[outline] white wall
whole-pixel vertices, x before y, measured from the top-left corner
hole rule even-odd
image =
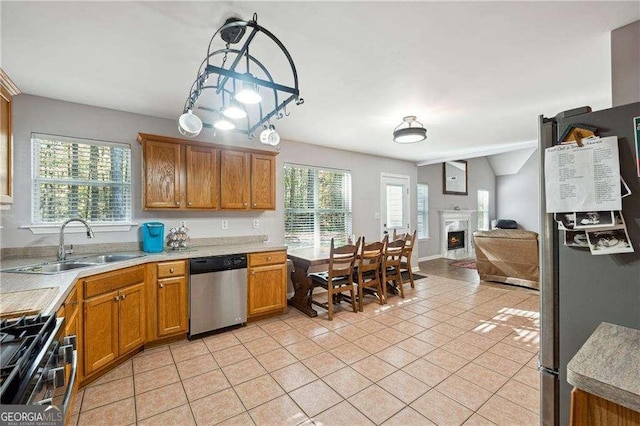
[[[413,163],[321,147],[297,142],[283,141],[280,145],[281,152],[277,157],[277,210],[268,212],[221,212],[213,211],[191,212],[142,211],[141,172],[141,147],[136,138],[138,132],[179,137],[175,121],[27,95],[18,95],[13,102],[14,156],[14,203],[10,210],[2,211],[0,218],[0,239],[2,247],[16,247],[58,245],[58,234],[35,235],[28,229],[18,227],[31,224],[31,145],[30,136],[33,132],[127,143],[132,146],[132,176],[133,222],[159,221],[165,223],[166,228],[178,225],[181,220],[186,220],[192,238],[265,234],[274,242],[284,242],[283,185],[283,164],[287,162],[352,170],[354,232],[369,239],[380,237],[379,220],[374,219],[374,212],[380,210],[380,172],[409,175],[412,183],[411,203],[412,223],[416,223],[415,210],[415,187],[417,168]],[[88,241],[84,234],[69,234],[66,238],[67,244],[77,244],[139,241],[138,226],[127,232],[97,232],[94,240]],[[224,140],[205,132],[196,139],[236,146],[248,146],[260,149],[269,149],[257,142],[244,139]],[[229,230],[221,230],[221,219],[229,219]],[[260,218],[260,229],[252,229],[253,218]]]
[[[490,219],[495,218],[495,197],[496,179],[493,171],[486,157],[468,159],[468,196],[443,194],[442,170],[443,164],[436,164],[418,167],[418,183],[425,183],[429,185],[429,231],[430,239],[419,241],[419,257],[422,258],[439,255],[441,250],[440,233],[440,221],[439,210],[450,210],[457,206],[462,209],[477,210],[477,193],[478,189],[488,190],[490,194]],[[477,217],[474,213],[471,225],[472,231],[476,229]]]
[[[532,231],[539,232],[539,217],[540,207],[538,196],[539,181],[538,158],[538,151],[536,150],[525,163],[518,173],[510,175],[496,176],[496,219],[512,219],[518,221],[518,228]]]

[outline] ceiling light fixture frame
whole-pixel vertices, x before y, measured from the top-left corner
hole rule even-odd
[[[395,128],[393,132],[393,139],[395,143],[405,144],[416,143],[424,140],[427,138],[426,134],[427,130],[422,123],[418,122],[416,116],[405,116],[402,123]],[[414,123],[419,126],[413,126]]]
[[[294,100],[297,106],[303,104],[304,100],[300,95],[297,70],[290,54],[282,42],[269,31],[257,23],[257,14],[254,13],[252,20],[246,21],[236,18],[229,18],[212,36],[208,46],[207,55],[199,67],[197,76],[191,87],[182,112],[187,113],[197,108],[205,111],[218,112],[225,108],[225,98],[232,99],[238,87],[242,87],[244,82],[266,89],[262,94],[271,93],[270,106],[265,108],[265,99],[257,105],[242,105],[247,113],[243,125],[237,124],[233,132],[245,134],[251,139],[255,136],[255,131],[269,125],[271,119],[281,119],[288,115],[287,106]],[[267,68],[261,61],[249,52],[250,46],[258,34],[263,34],[277,46],[289,64],[292,84],[288,85],[276,82]],[[214,91],[220,98],[221,107],[214,109],[196,104],[205,90]],[[223,49],[211,50],[218,34],[226,44]],[[246,72],[239,72],[237,68],[243,59],[246,65]],[[250,71],[253,66],[255,71],[260,71],[264,78],[255,77]],[[244,42],[240,48],[231,48],[232,44],[239,43],[243,38]],[[236,56],[228,67],[225,66],[228,58],[232,55]],[[222,56],[222,62],[220,66],[211,63]],[[212,124],[204,122],[202,127],[213,128]],[[215,76],[215,84],[208,83],[209,78]],[[243,37],[246,29],[250,30],[249,35]]]

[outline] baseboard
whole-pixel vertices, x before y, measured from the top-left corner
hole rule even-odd
[[[439,254],[435,255],[419,258],[419,262],[427,261],[436,259],[444,257],[442,254]]]

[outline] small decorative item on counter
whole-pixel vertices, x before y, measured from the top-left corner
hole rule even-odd
[[[190,239],[187,233],[189,229],[186,226],[186,222],[181,222],[180,226],[176,228],[171,228],[168,235],[167,239],[167,243],[170,248],[174,250],[186,250],[188,247]]]

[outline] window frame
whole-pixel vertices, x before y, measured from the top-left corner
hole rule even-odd
[[[426,240],[430,239],[429,212],[429,184],[419,182],[416,186],[416,213],[417,215],[416,228],[418,232],[417,236],[418,240]],[[426,191],[424,206],[424,210],[421,214],[420,197],[420,188],[423,187],[427,190]],[[420,218],[422,214],[423,223],[424,223],[426,227],[426,231],[424,235],[420,235]]]
[[[490,200],[491,192],[486,189],[478,189],[476,194],[477,196],[477,217],[476,224],[477,230],[490,230],[491,226],[490,213]],[[486,201],[487,207],[485,211],[480,208],[480,192],[486,193]],[[479,225],[481,214],[484,216],[486,213],[486,218],[483,225],[486,224],[486,228],[481,228]]]
[[[30,136],[31,148],[31,169],[30,196],[30,224],[19,228],[28,228],[35,234],[45,234],[59,232],[60,225],[64,221],[57,217],[55,221],[43,221],[42,206],[40,202],[40,184],[47,182],[57,184],[90,186],[101,188],[115,185],[113,181],[75,178],[53,178],[41,176],[40,172],[41,156],[44,141],[53,141],[65,144],[77,143],[91,147],[116,147],[122,149],[124,156],[122,162],[128,170],[124,180],[117,183],[124,188],[125,197],[120,207],[122,219],[118,220],[91,220],[91,218],[84,218],[91,224],[92,228],[97,228],[101,231],[126,231],[136,224],[132,222],[133,216],[133,173],[132,148],[130,144],[124,143],[32,132]],[[74,228],[80,228],[80,225],[70,224],[69,228],[70,232],[74,232]]]

